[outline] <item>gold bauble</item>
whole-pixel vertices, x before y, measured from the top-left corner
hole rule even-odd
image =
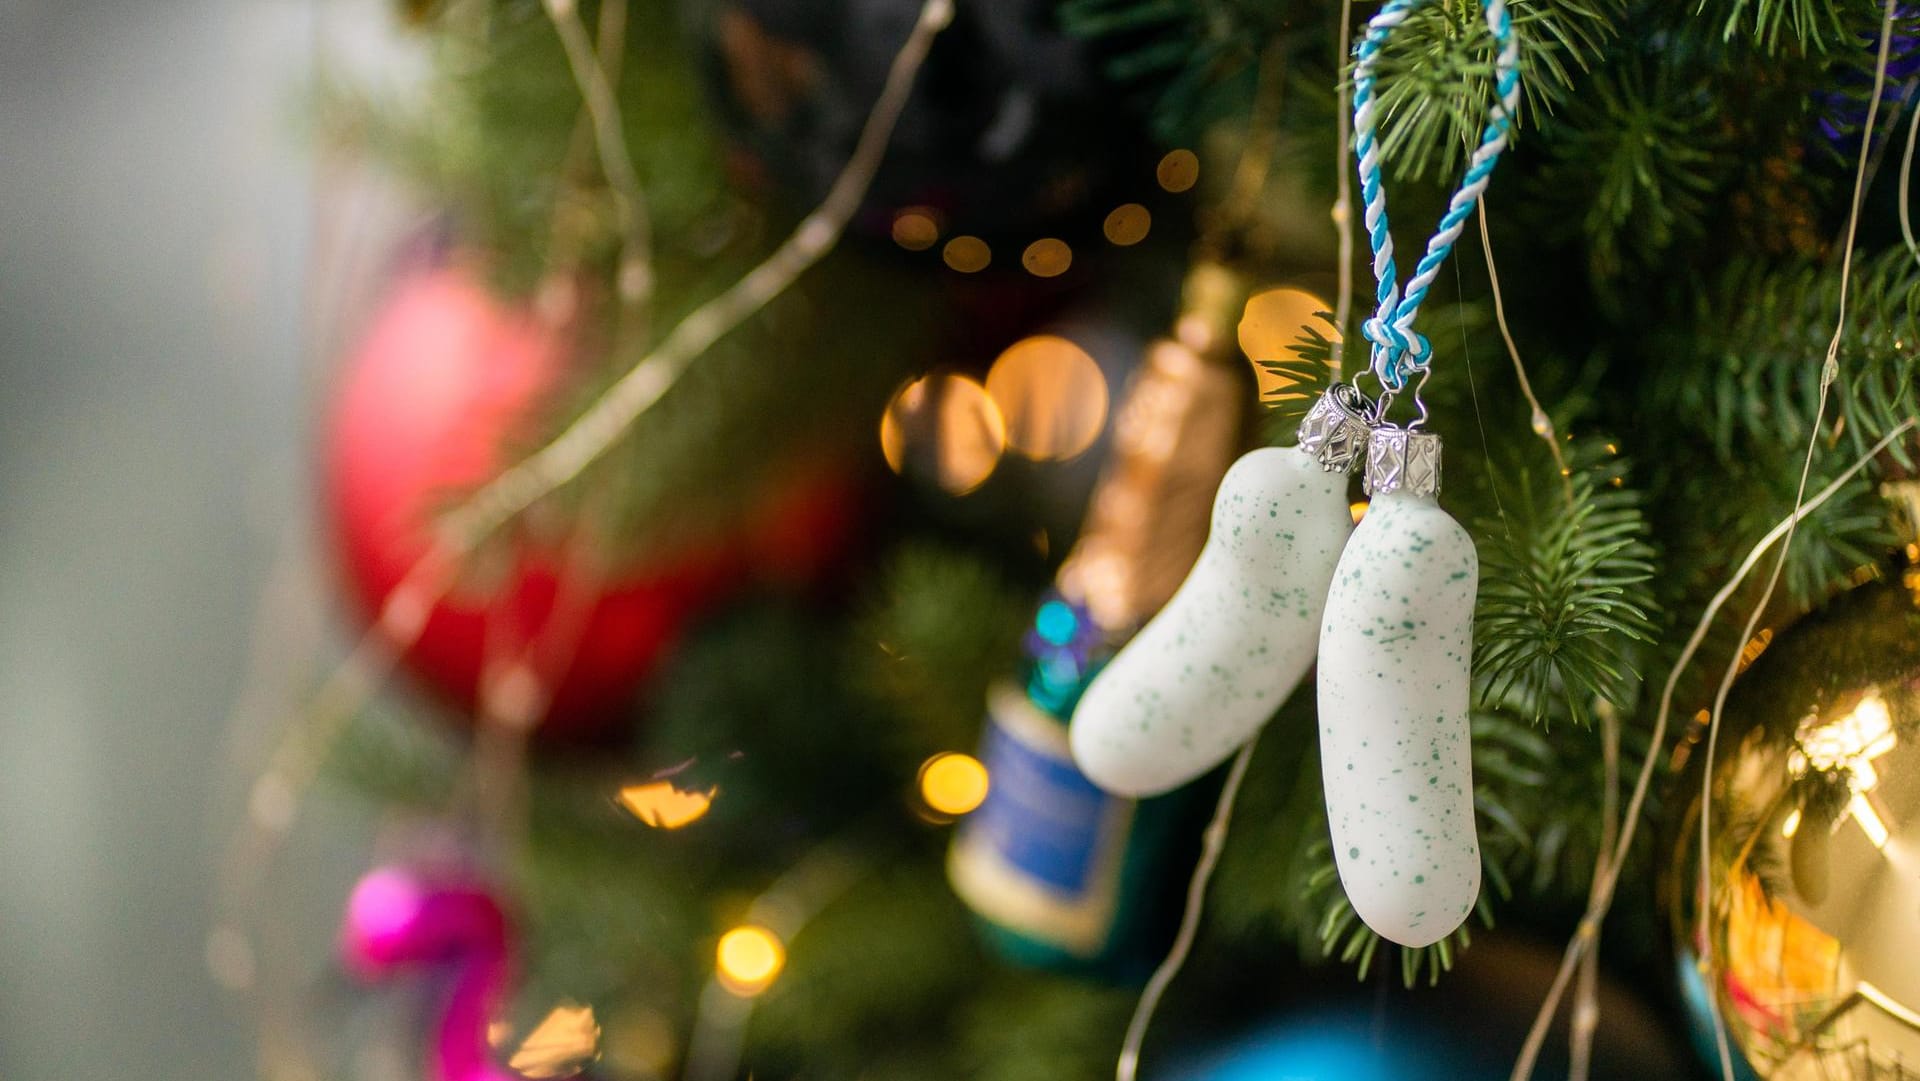
[[[1675,810],[1661,890],[1682,972],[1683,994],[1713,1062],[1703,994],[1714,993],[1739,1075],[1782,1081],[1920,1078],[1920,596],[1911,571],[1905,580],[1879,581],[1853,589],[1760,645],[1727,699],[1711,791],[1711,905],[1702,905],[1698,865],[1700,772],[1706,744],[1698,727],[1675,754]],[[1703,944],[1711,942],[1712,966],[1702,964]]]

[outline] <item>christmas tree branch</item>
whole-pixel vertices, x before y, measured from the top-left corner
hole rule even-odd
[[[1842,253],[1840,287],[1836,325],[1821,368],[1818,403],[1809,433],[1789,524],[1762,593],[1754,605],[1738,641],[1744,643],[1751,640],[1770,603],[1786,567],[1810,477],[1834,381],[1839,372],[1838,355],[1846,327],[1855,242],[1865,191],[1866,175],[1874,144],[1872,133],[1885,85],[1893,27],[1898,0],[1885,0],[1874,81],[1855,174],[1851,205]],[[1721,716],[1741,659],[1738,650],[1727,663],[1709,714],[1705,758],[1702,772],[1699,835],[1700,888],[1708,904],[1713,897],[1712,864],[1710,857],[1711,811],[1711,787]],[[1733,1065],[1716,993],[1710,990],[1706,997],[1722,1079],[1733,1081]],[[1713,936],[1703,936],[1701,943],[1701,962],[1711,984],[1715,966]]]
[[[694,359],[782,293],[832,249],[863,199],[934,37],[952,19],[952,0],[926,0],[909,38],[898,53],[851,156],[820,205],[805,217],[781,246],[733,286],[693,311],[554,440],[499,476],[447,517],[443,544],[461,556],[535,502],[569,482],[613,446],[638,417],[664,396]]]
[[[572,480],[608,450],[644,411],[661,398],[687,366],[710,346],[776,298],[832,249],[865,195],[935,35],[952,20],[952,0],[925,0],[916,24],[896,58],[852,154],[823,201],[768,258],[729,289],[690,313],[670,334],[553,441],[499,476],[448,515],[435,545],[413,565],[383,601],[368,631],[312,697],[304,721],[285,735],[252,787],[246,824],[229,842],[222,866],[217,937],[246,949],[246,936],[236,923],[259,891],[266,865],[291,825],[299,801],[346,722],[361,708],[423,631],[433,607],[455,585],[461,561],[515,515]],[[550,0],[562,14],[573,9],[567,0]]]
[[[1510,1076],[1510,1081],[1529,1081],[1549,1027],[1575,971],[1596,940],[1599,927],[1610,908],[1622,868],[1633,843],[1655,771],[1661,758],[1670,721],[1672,703],[1680,678],[1701,647],[1713,621],[1766,552],[1791,529],[1841,491],[1881,453],[1920,424],[1920,418],[1909,418],[1887,433],[1822,490],[1812,496],[1760,538],[1706,606],[1670,672],[1657,709],[1646,753],[1621,822],[1620,832],[1604,875],[1563,955],[1562,962],[1533,1022]]]
[[[653,294],[651,218],[646,198],[622,132],[621,112],[610,69],[596,50],[579,15],[576,0],[545,0],[545,7],[561,41],[570,68],[588,113],[602,171],[610,186],[624,236],[616,286],[622,301],[622,330],[637,340],[645,340],[646,311]]]

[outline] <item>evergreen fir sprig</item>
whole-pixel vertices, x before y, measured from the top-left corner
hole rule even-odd
[[[1263,404],[1268,407],[1262,425],[1266,441],[1273,444],[1290,443],[1295,437],[1298,427],[1317,399],[1331,386],[1334,354],[1339,347],[1317,327],[1309,325],[1301,328],[1300,336],[1288,348],[1295,356],[1277,359],[1255,358],[1256,365],[1275,379],[1275,388],[1263,396]],[[1329,328],[1333,327],[1331,313],[1315,313]]]
[[[1840,0],[1699,0],[1694,10],[1700,18],[1719,21],[1724,39],[1745,38],[1769,53],[1786,45],[1803,52],[1821,52],[1843,41],[1847,35],[1848,14],[1865,6]]]
[[[1700,508],[1701,548],[1712,548],[1714,535],[1757,537],[1790,510],[1820,391],[1822,360],[1839,303],[1839,269],[1797,262],[1782,269],[1742,260],[1713,289],[1702,292],[1689,341],[1698,358],[1659,370],[1651,381],[1649,404],[1670,416],[1677,429],[1703,442],[1714,465],[1683,475],[1668,496]],[[1829,413],[1814,465],[1814,488],[1920,409],[1920,269],[1904,247],[1893,247],[1856,264]],[[1803,606],[1815,603],[1857,566],[1875,562],[1891,542],[1885,505],[1874,496],[1871,480],[1863,476],[1801,524],[1789,554],[1785,579],[1790,597]],[[1907,440],[1888,449],[1887,460],[1905,469],[1915,465],[1914,444]]]
[[[1679,366],[1667,383],[1681,409],[1703,427],[1721,456],[1732,461],[1765,446],[1804,445],[1818,403],[1824,353],[1839,305],[1839,268],[1801,263],[1780,269],[1744,261],[1730,269],[1716,289],[1703,296],[1697,315],[1701,364]],[[1832,403],[1837,419],[1830,430],[1837,445],[1859,454],[1920,408],[1920,268],[1905,247],[1892,247],[1858,263],[1854,272]],[[1913,464],[1910,447],[1894,447],[1890,453],[1903,467]]]
[[[1580,93],[1567,100],[1557,121],[1542,128],[1542,140],[1548,160],[1529,185],[1530,195],[1541,205],[1565,208],[1553,217],[1562,233],[1576,233],[1586,244],[1591,275],[1602,286],[1626,269],[1648,266],[1679,242],[1695,239],[1704,233],[1712,206],[1710,195],[1724,183],[1734,164],[1725,153],[1725,128],[1705,105],[1709,99],[1703,92],[1683,86],[1668,64],[1633,61],[1596,73]]]
[[[1243,110],[1253,98],[1254,69],[1266,43],[1291,39],[1304,46],[1322,39],[1298,31],[1315,26],[1321,13],[1316,6],[1293,0],[1061,0],[1057,18],[1070,33],[1103,41],[1110,53],[1106,73],[1119,84],[1146,87],[1151,97],[1150,111],[1156,132],[1167,141],[1189,139],[1211,119]]]
[[[1016,671],[1020,637],[1033,611],[1034,600],[985,559],[958,550],[921,543],[902,546],[882,570],[880,582],[854,632],[851,670],[866,690],[907,723],[903,727],[921,753],[969,746],[976,736],[990,681]]]
[[[1494,40],[1485,23],[1481,0],[1436,0],[1413,11],[1382,47],[1378,63],[1381,152],[1396,176],[1412,180],[1429,175],[1449,178],[1463,169],[1466,152],[1476,144],[1494,100],[1493,73]],[[1614,35],[1622,10],[1617,0],[1511,0],[1514,34],[1520,43],[1522,102],[1515,132],[1562,104],[1574,89],[1577,76],[1591,66]]]
[[[1322,913],[1315,932],[1324,955],[1354,967],[1356,979],[1363,980],[1369,975],[1384,940],[1362,922],[1341,888],[1329,842],[1323,839],[1314,843],[1308,854],[1318,865],[1308,880],[1308,902]],[[1388,946],[1397,952],[1402,984],[1412,988],[1424,975],[1429,986],[1437,984],[1442,974],[1451,969],[1456,953],[1471,945],[1470,920],[1433,945],[1415,948]],[[1475,906],[1475,916],[1485,927],[1493,927],[1492,903],[1484,888]]]
[[[1509,709],[1537,723],[1554,714],[1556,701],[1575,722],[1587,725],[1592,704],[1602,699],[1624,709],[1639,679],[1631,661],[1633,645],[1651,640],[1656,605],[1650,583],[1656,566],[1639,493],[1621,486],[1625,465],[1592,442],[1573,445],[1571,478],[1521,475],[1502,501],[1505,515],[1481,523],[1482,577],[1476,610],[1474,671],[1477,696],[1482,703]]]

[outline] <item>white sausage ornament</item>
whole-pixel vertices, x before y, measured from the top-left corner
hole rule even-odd
[[[1460,926],[1477,902],[1482,864],[1475,825],[1468,715],[1472,619],[1478,580],[1478,560],[1470,535],[1437,502],[1441,441],[1430,433],[1388,427],[1375,430],[1370,441],[1366,488],[1375,496],[1339,561],[1327,599],[1319,642],[1318,695],[1323,783],[1336,863],[1345,892],[1362,920],[1383,937],[1410,948],[1433,944]]]
[[[1331,395],[1316,406],[1303,428],[1300,449],[1267,447],[1245,454],[1227,473],[1217,492],[1207,544],[1177,593],[1095,678],[1076,707],[1070,729],[1071,754],[1087,777],[1107,792],[1136,799],[1165,793],[1206,773],[1251,738],[1301,681],[1314,659],[1329,581],[1352,528],[1345,473],[1364,446],[1366,426],[1351,406]]]

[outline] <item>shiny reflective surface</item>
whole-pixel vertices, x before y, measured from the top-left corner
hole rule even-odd
[[[1736,1059],[1758,1076],[1786,1081],[1920,1077],[1920,605],[1904,585],[1887,581],[1854,589],[1775,637],[1737,682],[1723,720],[1712,792],[1712,905],[1698,904],[1699,741],[1675,793],[1683,811],[1670,838],[1663,894],[1681,964],[1698,973],[1702,943],[1711,942],[1717,965],[1693,986],[1715,993]],[[1706,1016],[1698,993],[1691,997],[1697,1022]]]

